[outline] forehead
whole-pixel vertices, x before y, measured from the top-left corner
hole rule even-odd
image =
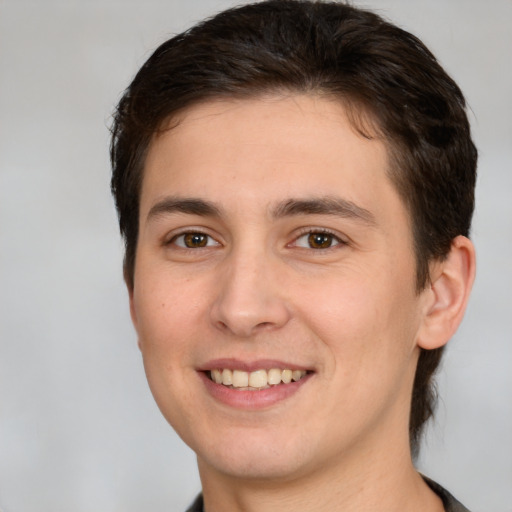
[[[372,207],[377,215],[389,199],[397,200],[396,193],[388,176],[389,160],[386,145],[382,139],[365,137],[354,124],[353,117],[340,102],[313,95],[282,95],[247,99],[219,100],[202,103],[184,110],[169,123],[169,127],[155,136],[150,146],[145,164],[141,206],[141,213],[151,207],[149,203],[166,194],[204,196],[213,201],[230,199],[248,203],[257,195],[265,197],[268,203],[281,202],[288,197],[341,195],[345,199]]]

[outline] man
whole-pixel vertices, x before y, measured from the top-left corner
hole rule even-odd
[[[226,11],[163,44],[142,67],[120,102],[114,121],[112,147],[113,189],[126,248],[124,270],[132,314],[150,388],[164,416],[197,455],[203,491],[190,510],[211,512],[271,509],[317,511],[466,511],[446,490],[418,474],[413,464],[422,429],[435,407],[431,380],[444,348],[462,319],[475,272],[474,248],[468,237],[474,202],[476,156],[460,90],[418,39],[371,13],[339,3],[271,0]]]

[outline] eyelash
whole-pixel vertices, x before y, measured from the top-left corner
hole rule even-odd
[[[216,246],[220,245],[212,236],[199,230],[192,230],[175,234],[170,240],[165,243],[165,245],[174,245],[178,247],[183,250],[194,250]],[[202,246],[200,245],[196,247],[186,247],[184,239],[188,236],[197,236],[206,238],[206,244]],[[176,240],[183,239],[183,244],[178,244]]]
[[[344,240],[337,234],[327,229],[323,228],[306,228],[299,233],[299,234],[293,241],[289,246],[295,246],[300,248],[313,250],[316,251],[327,251],[333,249],[340,246],[344,246],[348,244],[348,242]],[[328,247],[320,247],[314,248],[310,246],[308,247],[302,247],[297,245],[297,243],[301,238],[308,237],[313,235],[324,235],[328,236],[332,238],[332,244]]]

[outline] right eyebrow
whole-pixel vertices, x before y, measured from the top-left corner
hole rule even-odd
[[[330,196],[316,197],[302,199],[290,199],[277,204],[272,213],[273,218],[300,215],[330,215],[353,219],[361,222],[369,226],[375,226],[377,223],[373,213],[351,201],[340,197]]]
[[[200,199],[190,198],[166,197],[152,206],[147,215],[146,222],[148,222],[153,218],[168,214],[177,213],[181,213],[200,216],[204,217],[208,216],[213,217],[220,217],[220,210],[214,203]]]

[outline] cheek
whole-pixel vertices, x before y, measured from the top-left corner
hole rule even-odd
[[[155,272],[142,275],[137,284],[142,284],[135,289],[133,300],[140,346],[145,357],[155,354],[160,357],[166,355],[165,364],[170,365],[184,362],[183,355],[191,352],[189,343],[191,331],[197,327],[201,312],[201,298],[205,295],[200,293],[199,285],[190,279],[175,278],[163,272]]]
[[[357,372],[369,366],[392,368],[410,354],[417,324],[414,312],[415,300],[412,284],[407,280],[384,274],[373,276],[369,273],[354,273],[339,280],[332,279],[307,287],[301,294],[301,315],[308,325],[330,352],[335,365],[342,365],[345,372]],[[389,364],[383,364],[389,360]]]
[[[133,299],[135,312],[137,317],[137,330],[145,371],[149,386],[157,404],[165,418],[176,430],[182,431],[189,420],[190,412],[184,404],[192,403],[194,399],[191,387],[187,385],[187,379],[194,371],[192,357],[197,337],[192,336],[198,327],[198,312],[199,308],[193,288],[187,280],[171,279],[164,273],[142,274],[137,284],[142,283],[135,291]]]

